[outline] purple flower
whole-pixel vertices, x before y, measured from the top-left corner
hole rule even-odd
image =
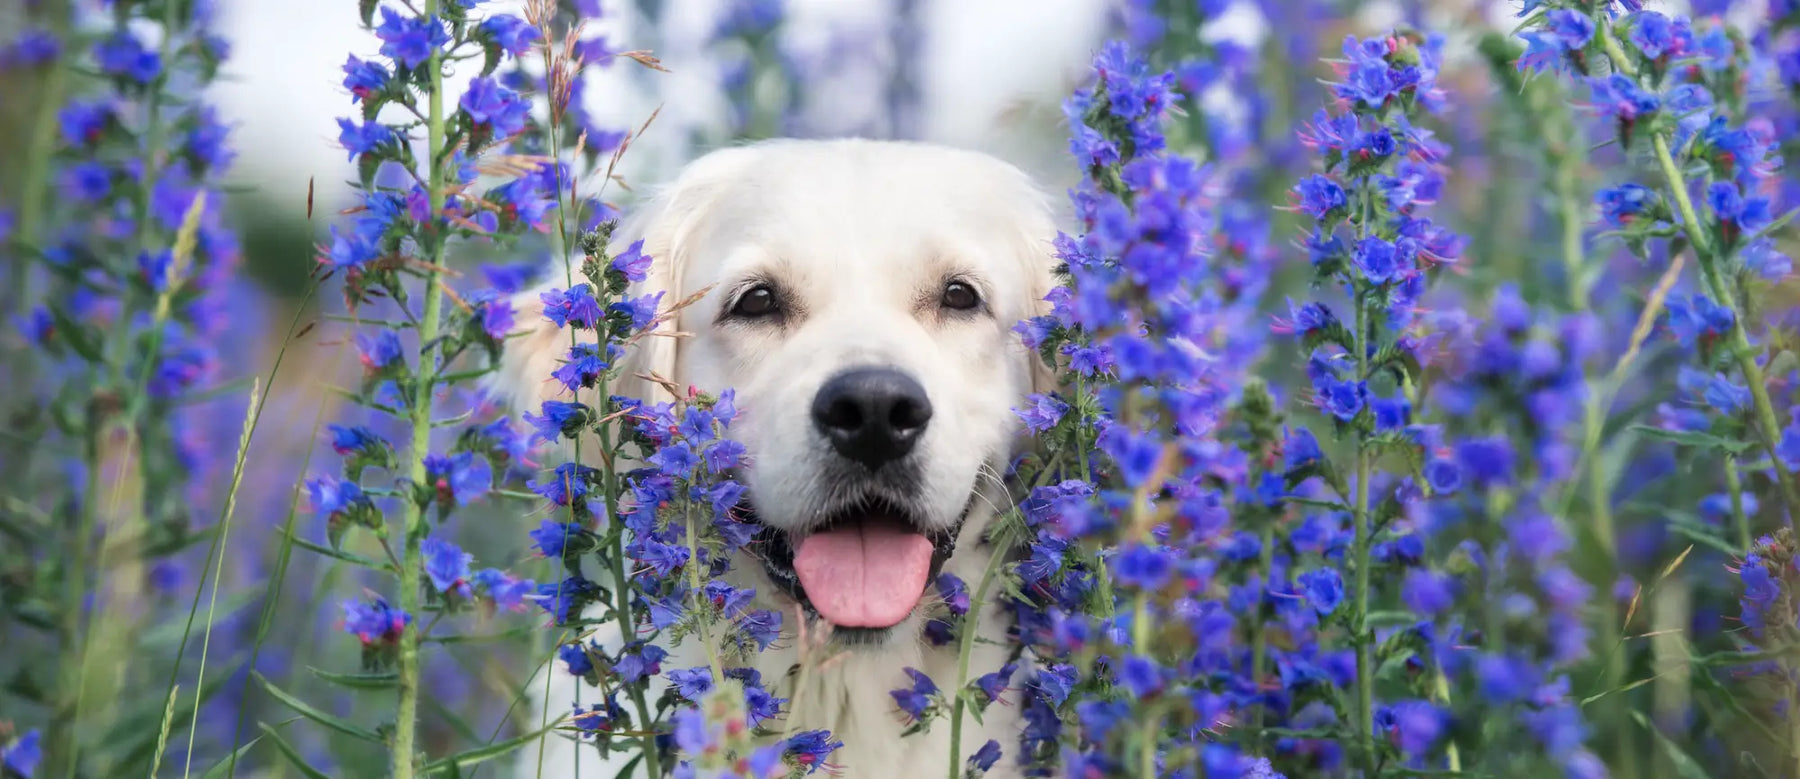
[[[1300,181],[1294,190],[1297,197],[1297,207],[1316,221],[1325,221],[1328,216],[1346,207],[1347,197],[1342,187],[1330,178],[1322,175],[1315,174]]]
[[[423,556],[423,567],[432,584],[439,592],[448,594],[453,591],[467,598],[470,591],[468,581],[471,576],[471,564],[474,557],[455,545],[435,538],[427,538],[421,544],[420,551]]]
[[[901,710],[907,714],[912,722],[917,722],[923,719],[927,708],[931,705],[932,698],[939,690],[930,678],[914,668],[907,667],[903,669],[913,682],[911,687],[889,691],[891,695]]]
[[[566,290],[554,289],[540,294],[544,315],[560,328],[567,327],[572,323],[580,329],[595,329],[602,315],[600,304],[593,296],[593,289],[589,284],[583,283]]]
[[[29,779],[33,776],[42,760],[41,735],[37,728],[26,732],[10,744],[0,747],[0,764],[10,773]]]
[[[1023,421],[1028,431],[1035,434],[1044,432],[1053,427],[1070,408],[1067,404],[1053,397],[1043,394],[1032,394],[1028,399],[1030,405],[1023,409],[1014,409],[1014,414]]]
[[[1135,543],[1126,546],[1112,561],[1112,568],[1115,579],[1125,585],[1146,590],[1160,589],[1168,580],[1173,568],[1169,553],[1166,549]]]
[[[793,762],[804,768],[808,775],[825,765],[825,759],[834,751],[843,746],[843,742],[832,740],[829,732],[824,730],[804,731],[788,737],[783,743],[784,754]]]
[[[1623,121],[1629,122],[1658,110],[1661,104],[1660,98],[1655,93],[1644,90],[1632,79],[1620,73],[1614,73],[1607,77],[1590,77],[1586,80],[1592,92],[1593,107],[1603,115],[1616,117]]]
[[[967,613],[971,605],[969,593],[965,584],[961,579],[953,574],[945,572],[939,574],[935,582],[937,591],[952,615],[960,616]]]
[[[713,687],[713,678],[710,668],[703,666],[695,668],[670,670],[665,676],[681,696],[692,702],[699,702]]]
[[[626,318],[628,330],[634,332],[648,328],[656,319],[660,302],[665,293],[657,292],[655,293],[629,298],[609,304],[607,308],[609,313],[621,313]]]
[[[1715,303],[1704,295],[1696,294],[1690,297],[1671,295],[1666,303],[1667,325],[1683,346],[1692,347],[1698,344],[1709,344],[1722,337],[1730,331],[1735,321],[1733,311]]]
[[[489,17],[482,22],[478,29],[504,51],[516,57],[525,53],[531,45],[542,37],[539,30],[518,17],[508,14],[502,14]]]
[[[392,75],[386,67],[378,62],[361,60],[352,54],[341,68],[345,74],[342,85],[352,93],[353,102],[367,101],[373,96],[386,90]]]
[[[427,484],[434,489],[439,502],[444,505],[466,506],[492,489],[492,470],[487,460],[478,456],[473,452],[464,451],[447,456],[441,455],[430,455],[425,458]]]
[[[967,759],[971,769],[978,772],[984,772],[991,769],[1002,756],[1002,751],[998,741],[990,739],[972,755]]]
[[[523,599],[536,589],[533,580],[515,578],[497,569],[489,568],[474,572],[471,580],[488,598],[492,599],[497,609],[517,610],[523,607]]]
[[[97,142],[107,127],[111,126],[116,115],[114,105],[108,101],[98,101],[92,102],[72,101],[59,112],[58,116],[61,135],[66,144],[75,148],[84,148]]]
[[[383,41],[381,53],[407,68],[416,68],[430,59],[435,50],[451,40],[443,25],[435,16],[424,18],[403,16],[384,4],[380,9],[382,21],[375,29],[376,36]]]
[[[1409,609],[1421,615],[1436,615],[1453,607],[1455,602],[1454,580],[1443,574],[1426,569],[1414,568],[1407,571],[1402,587],[1402,599]]]
[[[1400,253],[1394,244],[1375,236],[1370,236],[1361,240],[1354,249],[1352,257],[1355,266],[1370,283],[1383,284],[1398,278],[1403,271]]]
[[[95,54],[100,71],[110,76],[127,78],[140,84],[148,84],[162,73],[161,55],[156,51],[148,48],[131,33],[120,31],[96,44]]]
[[[1667,16],[1653,11],[1638,11],[1630,16],[1630,30],[1628,38],[1644,55],[1652,59],[1659,59],[1674,46],[1675,26]]]
[[[523,130],[530,113],[530,103],[514,91],[500,85],[498,81],[490,77],[479,77],[471,81],[468,89],[459,102],[460,107],[479,126],[487,126],[496,138],[509,137]]]
[[[640,239],[630,244],[625,251],[614,256],[610,263],[611,268],[620,272],[631,282],[641,282],[645,280],[653,258],[642,253],[643,241]]]
[[[1284,429],[1283,456],[1283,470],[1291,472],[1296,469],[1323,461],[1323,453],[1317,440],[1312,431],[1304,427]]]
[[[1368,393],[1366,382],[1336,381],[1326,377],[1318,389],[1318,401],[1321,408],[1339,420],[1346,422],[1353,421],[1364,407]]]
[[[568,359],[559,367],[552,372],[552,376],[571,392],[581,389],[595,386],[609,366],[608,362],[602,358],[599,346],[593,343],[578,343],[571,348]]]
[[[1332,613],[1343,602],[1344,594],[1342,578],[1336,569],[1324,568],[1301,574],[1296,581],[1303,587],[1306,599],[1320,615]]]
[[[397,640],[412,620],[411,615],[390,606],[384,598],[376,597],[371,601],[346,601],[341,604],[344,614],[344,629],[359,638],[365,645],[390,643]]]
[[[357,156],[374,152],[383,146],[398,143],[399,137],[393,128],[376,122],[364,122],[359,125],[346,118],[339,118],[337,122],[341,130],[338,142],[349,152],[349,159],[354,160]]]

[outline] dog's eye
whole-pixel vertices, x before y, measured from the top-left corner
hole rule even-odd
[[[759,318],[768,316],[778,311],[777,299],[774,291],[766,285],[757,285],[739,296],[729,312],[733,317],[750,318]]]
[[[947,284],[942,294],[941,304],[945,307],[956,310],[968,310],[976,308],[981,302],[980,296],[972,285],[958,281],[954,281]]]

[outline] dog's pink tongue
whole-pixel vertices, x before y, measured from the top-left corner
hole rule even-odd
[[[876,519],[843,528],[814,533],[802,540],[794,559],[794,567],[801,584],[815,609],[835,626],[876,628],[889,627],[905,620],[922,597],[934,548],[928,538],[894,521]]]

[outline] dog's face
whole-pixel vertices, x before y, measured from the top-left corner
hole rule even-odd
[[[767,143],[715,153],[695,163],[636,222],[658,267],[650,286],[665,291],[665,302],[702,295],[665,326],[683,337],[654,339],[635,355],[630,369],[657,371],[680,385],[735,390],[740,415],[731,433],[749,452],[739,478],[748,488],[743,515],[767,527],[754,549],[771,583],[850,636],[879,640],[910,617],[947,556],[980,529],[964,526],[984,480],[997,480],[1019,439],[1014,408],[1032,388],[1034,360],[1011,331],[1016,322],[1038,313],[1051,281],[1053,223],[1041,196],[1018,170],[983,155],[915,144],[836,141]]]

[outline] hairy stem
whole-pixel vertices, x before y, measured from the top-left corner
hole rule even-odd
[[[953,779],[961,775],[961,740],[965,701],[964,691],[969,681],[969,667],[981,606],[986,603],[991,586],[996,581],[1002,564],[1007,558],[1011,543],[1010,536],[1003,527],[995,534],[992,554],[973,595],[970,610],[966,616],[958,640],[958,672],[955,685],[952,689],[950,755],[946,778]]]
[[[430,81],[428,128],[429,199],[430,215],[424,227],[426,260],[424,308],[419,326],[419,355],[413,401],[410,408],[411,436],[408,467],[409,480],[417,486],[426,480],[425,460],[429,452],[433,390],[439,374],[434,352],[439,335],[442,294],[439,278],[444,259],[445,239],[441,217],[446,199],[445,126],[441,52],[435,49],[427,63]],[[392,774],[395,779],[413,779],[420,671],[419,664],[420,631],[410,622],[403,630],[399,644],[396,721],[392,745]],[[414,499],[406,502],[398,598],[403,612],[415,615],[419,606],[422,564],[420,544],[426,532],[425,506]],[[439,9],[439,0],[425,0],[425,14],[434,19]]]

